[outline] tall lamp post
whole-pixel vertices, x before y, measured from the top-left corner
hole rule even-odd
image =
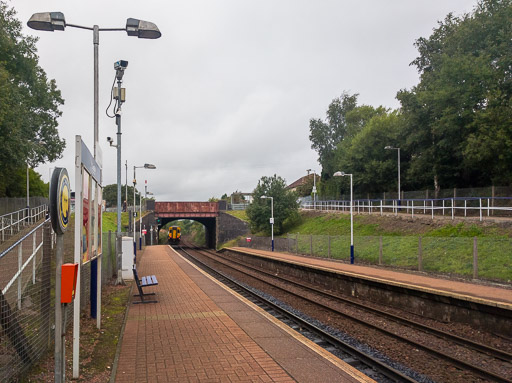
[[[333,174],[333,176],[338,177],[350,176],[350,213],[351,235],[350,257],[350,263],[354,265],[354,251],[353,230],[353,175],[351,174],[347,174],[343,172],[338,171]]]
[[[136,245],[136,191],[136,169],[139,168],[152,169],[156,169],[156,165],[146,163],[142,166],[134,166],[133,193],[133,225],[133,238],[134,258],[134,262],[135,264],[136,250],[137,246]]]
[[[157,39],[161,37],[161,33],[158,28],[154,23],[132,18],[127,18],[125,28],[101,28],[97,25],[90,27],[66,23],[63,12],[43,12],[33,14],[27,23],[30,28],[43,31],[64,31],[66,27],[71,27],[93,31],[94,73],[94,156],[96,160],[97,154],[97,145],[99,133],[99,32],[106,31],[126,31],[128,36],[134,36],[145,39]],[[121,259],[122,255],[121,240],[121,228],[120,177],[121,168],[120,161],[121,146],[120,127],[120,121],[118,125],[117,148],[118,152],[117,177],[118,181],[117,222],[116,241],[118,274],[121,274]],[[78,368],[75,368],[73,374],[74,378],[78,378]],[[118,282],[123,280],[118,276]]]
[[[314,210],[316,210],[316,196],[317,192],[316,183],[316,174],[315,170],[309,169],[307,169],[308,175],[309,177],[309,174],[312,170],[314,177],[314,183],[312,191],[313,195],[314,203]]]
[[[397,147],[387,146],[383,149],[390,150],[397,150],[398,154],[398,191],[397,204],[400,205],[400,198],[401,200],[400,191],[401,188],[400,183],[400,148]],[[398,205],[397,208],[398,210]]]
[[[274,232],[273,228],[274,224],[273,205],[273,197],[264,195],[259,198],[264,199],[270,199],[271,201],[271,216],[270,220],[271,228],[271,248],[273,252],[274,250]]]

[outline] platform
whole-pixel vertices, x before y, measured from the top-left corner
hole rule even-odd
[[[242,247],[234,247],[228,249],[266,257],[275,258],[289,262],[308,265],[319,268],[331,270],[347,274],[352,274],[384,282],[388,284],[403,285],[409,288],[457,298],[512,310],[512,288],[507,288],[507,286],[489,285],[432,277],[425,273],[400,271],[387,269],[382,267],[375,267],[349,264],[334,260],[321,258],[259,250]]]
[[[184,259],[168,246],[152,246],[146,248],[139,258],[139,275],[155,274],[160,284],[146,290],[156,292],[157,303],[130,305],[121,344],[117,365],[114,372],[116,382],[309,382],[369,382],[373,381],[315,344],[281,323],[258,307],[237,294],[228,290]]]

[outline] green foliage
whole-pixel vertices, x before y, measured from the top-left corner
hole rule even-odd
[[[10,178],[6,180],[5,189],[5,197],[26,197],[26,176],[27,178],[26,168],[19,168],[14,170]],[[42,182],[41,175],[32,169],[29,169],[29,195],[34,196],[49,197],[49,187],[48,183]]]
[[[243,221],[248,222],[249,222],[249,219],[245,210],[230,210],[225,212]]]
[[[292,220],[298,216],[298,208],[297,197],[295,193],[286,190],[286,181],[282,178],[275,175],[271,177],[265,176],[261,178],[253,192],[253,202],[247,207],[246,212],[251,228],[254,232],[261,231],[270,234],[271,228],[269,221],[271,214],[271,202],[267,199],[262,199],[261,196],[273,197],[274,217],[274,230],[275,234],[281,234],[287,221]]]
[[[510,128],[512,121],[512,78],[511,74],[512,60],[512,27],[510,21],[512,17],[512,2],[508,0],[481,0],[473,13],[457,17],[449,14],[428,39],[420,38],[416,43],[420,55],[414,62],[421,76],[420,83],[409,91],[403,90],[398,93],[397,97],[401,103],[405,121],[403,133],[405,148],[411,155],[410,170],[406,177],[420,179],[423,184],[427,182],[437,188],[480,186],[492,183],[510,184],[512,180],[512,132]]]
[[[15,18],[15,11],[7,6],[6,2],[0,1],[0,70],[0,140],[1,144],[0,157],[0,197],[14,193],[9,190],[11,185],[10,180],[19,170],[27,166],[34,167],[45,162],[51,162],[60,157],[65,146],[64,140],[60,139],[57,130],[57,120],[61,113],[59,108],[64,102],[54,80],[48,80],[45,72],[38,64],[38,59],[35,38],[22,35],[20,21]]]
[[[104,186],[103,191],[103,198],[106,202],[106,207],[117,207],[117,184],[111,184]],[[127,193],[128,197],[128,205],[131,206],[133,205],[133,186],[128,185],[128,191],[126,194],[126,186],[121,184],[121,206],[123,206],[125,199]],[[139,191],[136,187],[136,197],[135,195],[136,204],[139,205],[140,203],[140,198]]]

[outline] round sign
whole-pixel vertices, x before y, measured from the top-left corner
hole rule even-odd
[[[63,234],[66,230],[68,226],[70,217],[70,199],[71,193],[69,177],[66,168],[55,168],[55,169],[52,175],[50,193],[50,217],[54,231],[58,234]]]

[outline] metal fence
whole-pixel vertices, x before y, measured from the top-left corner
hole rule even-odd
[[[355,236],[354,241],[355,264],[390,266],[398,268],[444,274],[454,274],[469,278],[478,278],[503,282],[512,283],[512,239],[507,238],[465,237],[390,236]],[[344,236],[312,235],[289,234],[274,239],[275,252],[286,252],[304,255],[327,258],[346,262],[350,262],[350,235]],[[271,237],[252,237],[250,242],[243,240],[239,242],[239,246],[271,251]]]
[[[512,198],[508,197],[458,197],[456,198],[430,199],[413,199],[395,200],[377,199],[353,200],[352,207],[354,214],[378,214],[382,215],[387,214],[410,214],[413,219],[415,215],[422,215],[431,217],[433,220],[435,216],[446,216],[455,219],[455,217],[476,217],[481,221],[488,217],[512,217]],[[325,201],[307,202],[302,204],[302,208],[306,210],[329,211],[337,211],[350,212],[350,200],[329,200]]]
[[[21,231],[45,218],[47,211],[47,205],[40,205],[40,206],[28,209],[26,208],[6,214],[0,216],[0,243],[3,243]]]
[[[29,229],[26,233],[20,233],[17,239],[0,253],[0,322],[2,329],[0,333],[0,382],[14,382],[53,347],[55,316],[54,312],[55,298],[55,272],[54,237],[49,219]],[[102,284],[110,283],[117,272],[115,250],[115,233],[103,233]],[[90,304],[91,262],[81,266],[81,310],[86,309]],[[69,222],[71,226],[64,235],[64,263],[74,262],[74,237],[73,222]],[[67,305],[68,327],[73,321],[73,305]]]
[[[27,198],[14,198],[2,197],[0,200],[0,215],[6,214],[15,211],[25,209],[27,208]],[[50,201],[45,197],[29,197],[29,206],[31,207],[35,206],[48,205]]]

